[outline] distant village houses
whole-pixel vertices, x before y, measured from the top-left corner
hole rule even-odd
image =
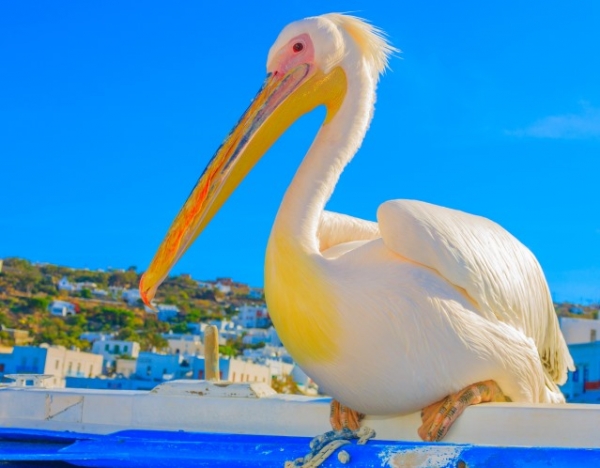
[[[54,300],[49,304],[48,309],[51,315],[55,316],[66,317],[70,315],[75,315],[77,312],[77,305],[66,301]]]
[[[266,306],[244,305],[239,308],[239,315],[234,319],[236,323],[245,328],[258,328],[268,326],[270,320]]]
[[[141,296],[138,288],[133,288],[135,289],[127,289],[122,291],[122,299],[126,301],[130,306],[134,306],[138,304],[141,299]]]
[[[204,355],[204,347],[200,334],[179,334],[170,332],[162,335],[167,341],[168,345],[168,354],[180,354],[186,356]]]
[[[111,389],[151,390],[161,383],[176,379],[205,379],[204,334],[209,325],[217,326],[220,342],[232,354],[244,353],[237,357],[221,356],[220,361],[220,378],[225,381],[271,383],[274,377],[288,382],[295,365],[271,324],[262,289],[250,287],[226,277],[219,277],[212,281],[194,281],[190,275],[179,275],[183,281],[173,281],[164,301],[170,304],[154,303],[145,311],[155,317],[141,316],[141,293],[133,284],[138,275],[134,267],[129,268],[127,278],[97,270],[91,273],[65,267],[53,266],[36,274],[37,279],[14,308],[16,314],[31,314],[37,321],[31,326],[36,335],[30,336],[28,331],[2,327],[2,338],[7,346],[0,347],[0,380],[8,374],[32,375],[28,382],[43,382],[47,386]],[[50,322],[54,327],[46,333],[43,327],[49,317],[67,318],[76,314],[83,314],[75,326],[68,330],[55,319]],[[46,340],[64,343],[83,344],[91,352],[83,352],[74,346],[70,349],[52,345],[29,346],[34,341]],[[6,267],[8,274],[19,273],[19,266]],[[139,341],[116,339],[120,337],[139,337]],[[210,291],[192,291],[195,284]],[[192,317],[195,322],[205,317],[220,318],[191,323]],[[61,292],[60,299],[55,299],[56,289]],[[17,323],[11,316],[9,324]],[[108,268],[110,272],[124,272]],[[21,261],[24,269],[27,261]]]
[[[87,289],[91,291],[97,289],[97,284],[92,282],[83,282],[71,283],[66,277],[62,277],[59,281],[57,285],[58,289],[62,291],[73,292],[80,291],[84,289]]]
[[[39,346],[15,346],[10,354],[0,354],[0,377],[9,374],[45,374],[52,375],[51,384],[56,387],[64,387],[66,378],[70,376],[89,377],[95,377],[101,375],[103,358],[99,355],[75,350],[68,350],[61,346],[54,346],[43,345]]]
[[[560,387],[568,402],[593,403],[600,403],[600,320],[562,317],[559,320],[561,329],[574,361],[576,369],[574,372],[569,372],[567,382]]]
[[[157,312],[157,316],[158,320],[166,322],[172,321],[179,313],[179,309],[176,305],[166,304],[160,304],[156,306]]]
[[[219,344],[225,345],[227,340],[234,340],[242,336],[244,332],[244,328],[231,320],[224,319],[222,320],[212,320],[207,323],[203,322],[199,323],[188,323],[187,325],[189,332],[196,334],[203,334],[208,325],[212,325],[216,326],[219,333]]]
[[[132,341],[126,341],[109,339],[107,340],[98,340],[93,343],[91,352],[102,356],[104,360],[104,366],[105,370],[108,368],[114,368],[116,364],[116,360],[119,358],[125,357],[129,359],[137,359],[140,352],[140,347],[139,343]]]
[[[197,281],[197,283],[200,288],[220,291],[221,293],[226,294],[230,294],[233,282],[230,278],[217,278],[217,281]]]

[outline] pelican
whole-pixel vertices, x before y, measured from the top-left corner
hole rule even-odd
[[[557,384],[563,383],[573,362],[561,334],[543,271],[532,253],[502,227],[485,218],[415,200],[391,200],[378,207],[376,223],[324,210],[345,166],[357,152],[372,119],[378,81],[393,50],[381,30],[358,18],[340,14],[327,14],[294,22],[284,28],[268,53],[266,80],[251,105],[217,151],[178,214],[139,284],[144,303],[150,304],[160,283],[259,159],[297,118],[321,105],[326,107],[325,119],[284,196],[268,241],[265,265],[265,293],[268,310],[282,342],[303,370],[332,398],[332,427],[357,429],[364,415],[388,415],[421,411],[423,424],[418,431],[423,440],[440,440],[467,405],[491,401],[538,402],[565,402]]]

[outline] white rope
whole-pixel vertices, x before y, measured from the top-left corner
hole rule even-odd
[[[285,461],[284,468],[316,468],[320,466],[340,447],[350,444],[350,440],[358,438],[357,445],[363,445],[376,435],[375,431],[367,426],[363,426],[356,431],[352,431],[346,428],[339,431],[331,431],[313,438],[309,445],[311,452],[304,457],[291,461]],[[339,454],[343,456],[337,458],[344,464],[349,461],[350,457],[348,453],[343,451],[345,455]]]

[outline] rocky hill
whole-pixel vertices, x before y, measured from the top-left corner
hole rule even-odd
[[[89,342],[78,339],[82,332],[89,331],[116,332],[119,339],[138,340],[144,349],[159,348],[165,344],[161,334],[170,330],[177,332],[186,332],[188,323],[231,317],[242,304],[262,304],[262,290],[224,278],[219,281],[196,281],[188,275],[170,276],[160,288],[156,297],[157,304],[175,304],[180,312],[169,322],[160,322],[155,314],[146,312],[141,301],[125,301],[122,292],[137,289],[141,273],[133,266],[125,270],[95,271],[84,269],[76,269],[48,264],[35,264],[21,258],[6,258],[3,262],[0,274],[0,334],[0,344],[9,345],[14,344],[14,334],[9,333],[6,329],[16,329],[29,331],[33,345],[44,343],[78,347],[85,350],[89,347]],[[77,314],[66,317],[51,316],[47,308],[53,300],[63,300],[76,304]],[[61,281],[78,287],[68,290],[57,287]]]

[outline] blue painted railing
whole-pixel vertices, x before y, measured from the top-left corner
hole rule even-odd
[[[0,461],[9,462],[33,462],[66,462],[75,466],[123,468],[155,467],[159,468],[188,467],[283,467],[285,462],[299,459],[307,454],[310,439],[301,437],[221,434],[129,430],[107,435],[97,435],[63,432],[0,428]],[[600,467],[600,449],[472,446],[463,444],[422,443],[370,440],[366,445],[357,445],[355,441],[342,447],[350,457],[348,464],[343,464],[337,457],[339,450],[334,452],[320,467],[385,467],[412,466],[441,468],[474,467],[498,468],[525,467],[531,468],[582,467]]]

